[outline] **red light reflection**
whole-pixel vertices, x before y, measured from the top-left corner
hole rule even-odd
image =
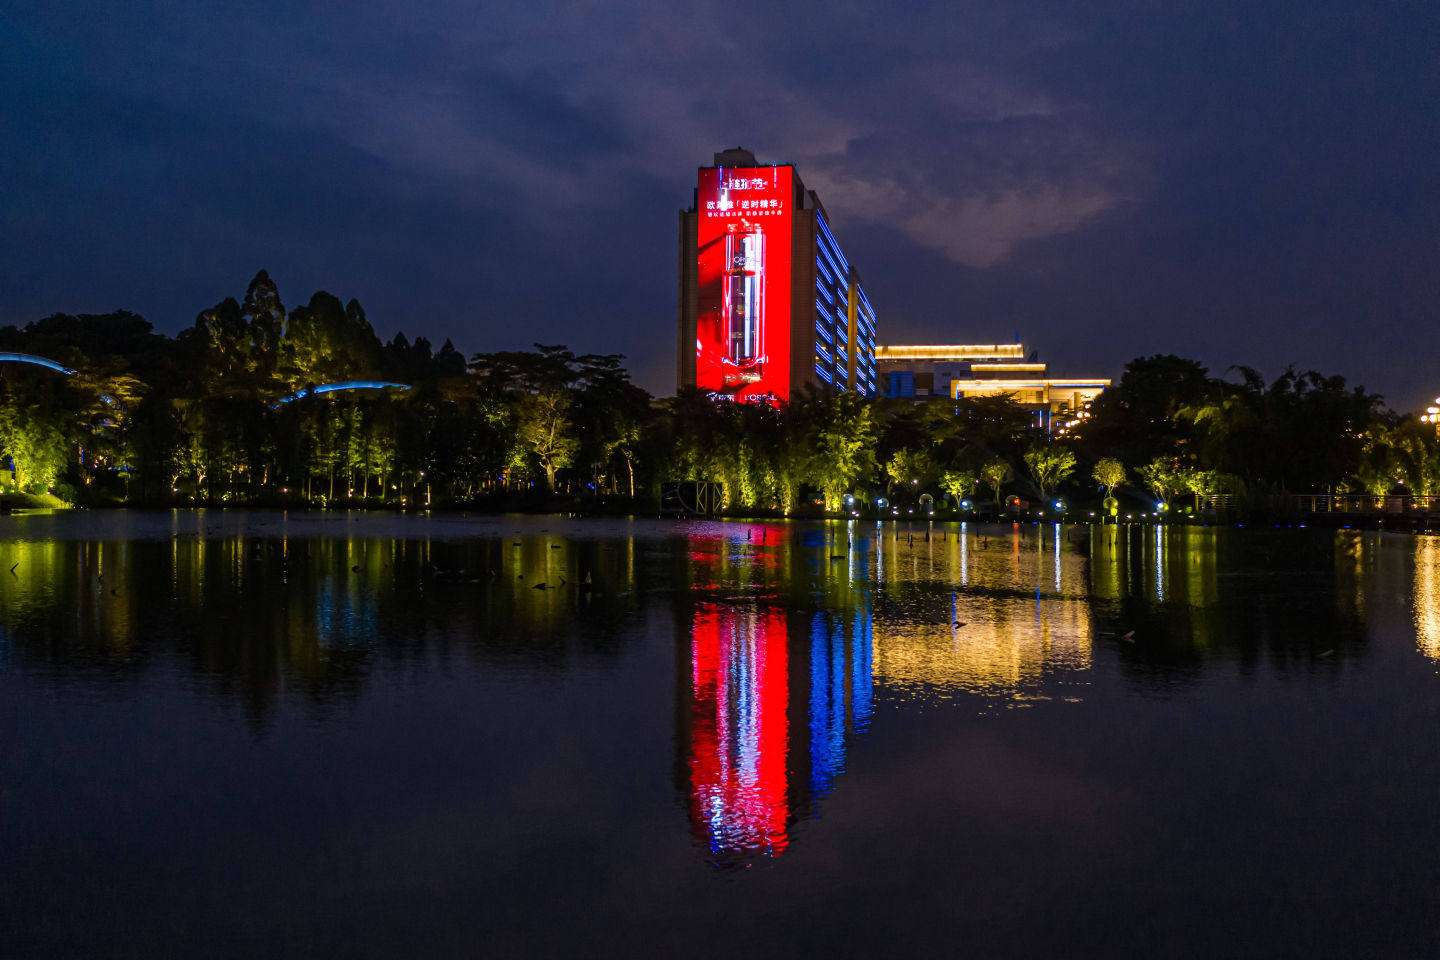
[[[704,603],[697,608],[693,625],[690,769],[690,813],[693,830],[716,852],[758,852],[767,856],[780,856],[789,842],[786,830],[789,807],[787,785],[789,676],[786,626],[783,611],[761,611]]]

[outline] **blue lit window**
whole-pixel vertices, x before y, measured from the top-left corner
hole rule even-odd
[[[823,258],[817,256],[816,264],[821,274],[827,279],[830,284],[837,285],[836,277],[833,271],[827,264]]]
[[[815,325],[817,333],[821,335],[827,342],[833,342],[833,338],[829,329],[822,321],[817,318]]]
[[[818,362],[815,365],[815,370],[818,375],[828,383],[833,383],[833,379],[829,371]]]
[[[840,251],[840,246],[835,240],[824,217],[817,214],[817,222],[824,236],[830,243],[834,249],[839,260],[844,266],[847,274],[850,266]]]

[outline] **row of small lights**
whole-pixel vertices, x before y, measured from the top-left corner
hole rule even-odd
[[[1440,406],[1433,405],[1428,407],[1426,414],[1420,416],[1420,421],[1435,424],[1440,424]],[[1435,403],[1440,405],[1440,397],[1435,397]]]

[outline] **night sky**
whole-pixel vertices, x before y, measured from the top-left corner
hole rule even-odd
[[[54,312],[136,311],[170,334],[267,267],[291,308],[319,289],[362,302],[379,334],[452,338],[465,354],[548,343],[628,355],[637,382],[659,395],[674,392],[677,209],[690,204],[696,169],[722,148],[744,145],[766,162],[793,162],[822,200],[878,311],[882,343],[1027,341],[1058,375],[1116,376],[1135,355],[1171,352],[1205,361],[1214,373],[1245,363],[1271,379],[1290,363],[1362,383],[1402,411],[1424,406],[1440,389],[1435,346],[1440,308],[1440,5],[1433,2],[1044,2],[896,4],[733,2],[685,10],[672,3],[220,2],[49,3],[0,5],[0,323],[24,324]]]

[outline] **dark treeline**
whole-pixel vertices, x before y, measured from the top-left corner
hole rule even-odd
[[[1243,367],[1216,378],[1195,361],[1166,356],[1136,359],[1067,436],[1051,438],[1033,429],[1033,413],[1007,398],[896,400],[802,394],[779,408],[718,402],[693,391],[659,401],[631,383],[619,355],[576,355],[560,345],[463,357],[448,340],[437,351],[426,338],[379,340],[359,303],[320,292],[288,311],[271,279],[261,270],[240,301],[229,297],[198,315],[193,326],[171,339],[132,313],[49,317],[25,326],[0,328],[0,350],[40,355],[75,369],[72,376],[25,363],[0,363],[0,444],[7,492],[53,493],[71,502],[262,502],[522,505],[584,500],[623,507],[656,505],[669,481],[720,483],[725,509],[788,514],[796,509],[872,509],[878,497],[913,509],[926,500],[999,504],[1006,495],[1095,501],[1104,490],[1200,504],[1212,494],[1409,492],[1429,497],[1440,475],[1435,426],[1385,410],[1380,397],[1314,372],[1288,371],[1271,383]],[[344,381],[388,381],[412,386],[304,395],[309,387]]]

